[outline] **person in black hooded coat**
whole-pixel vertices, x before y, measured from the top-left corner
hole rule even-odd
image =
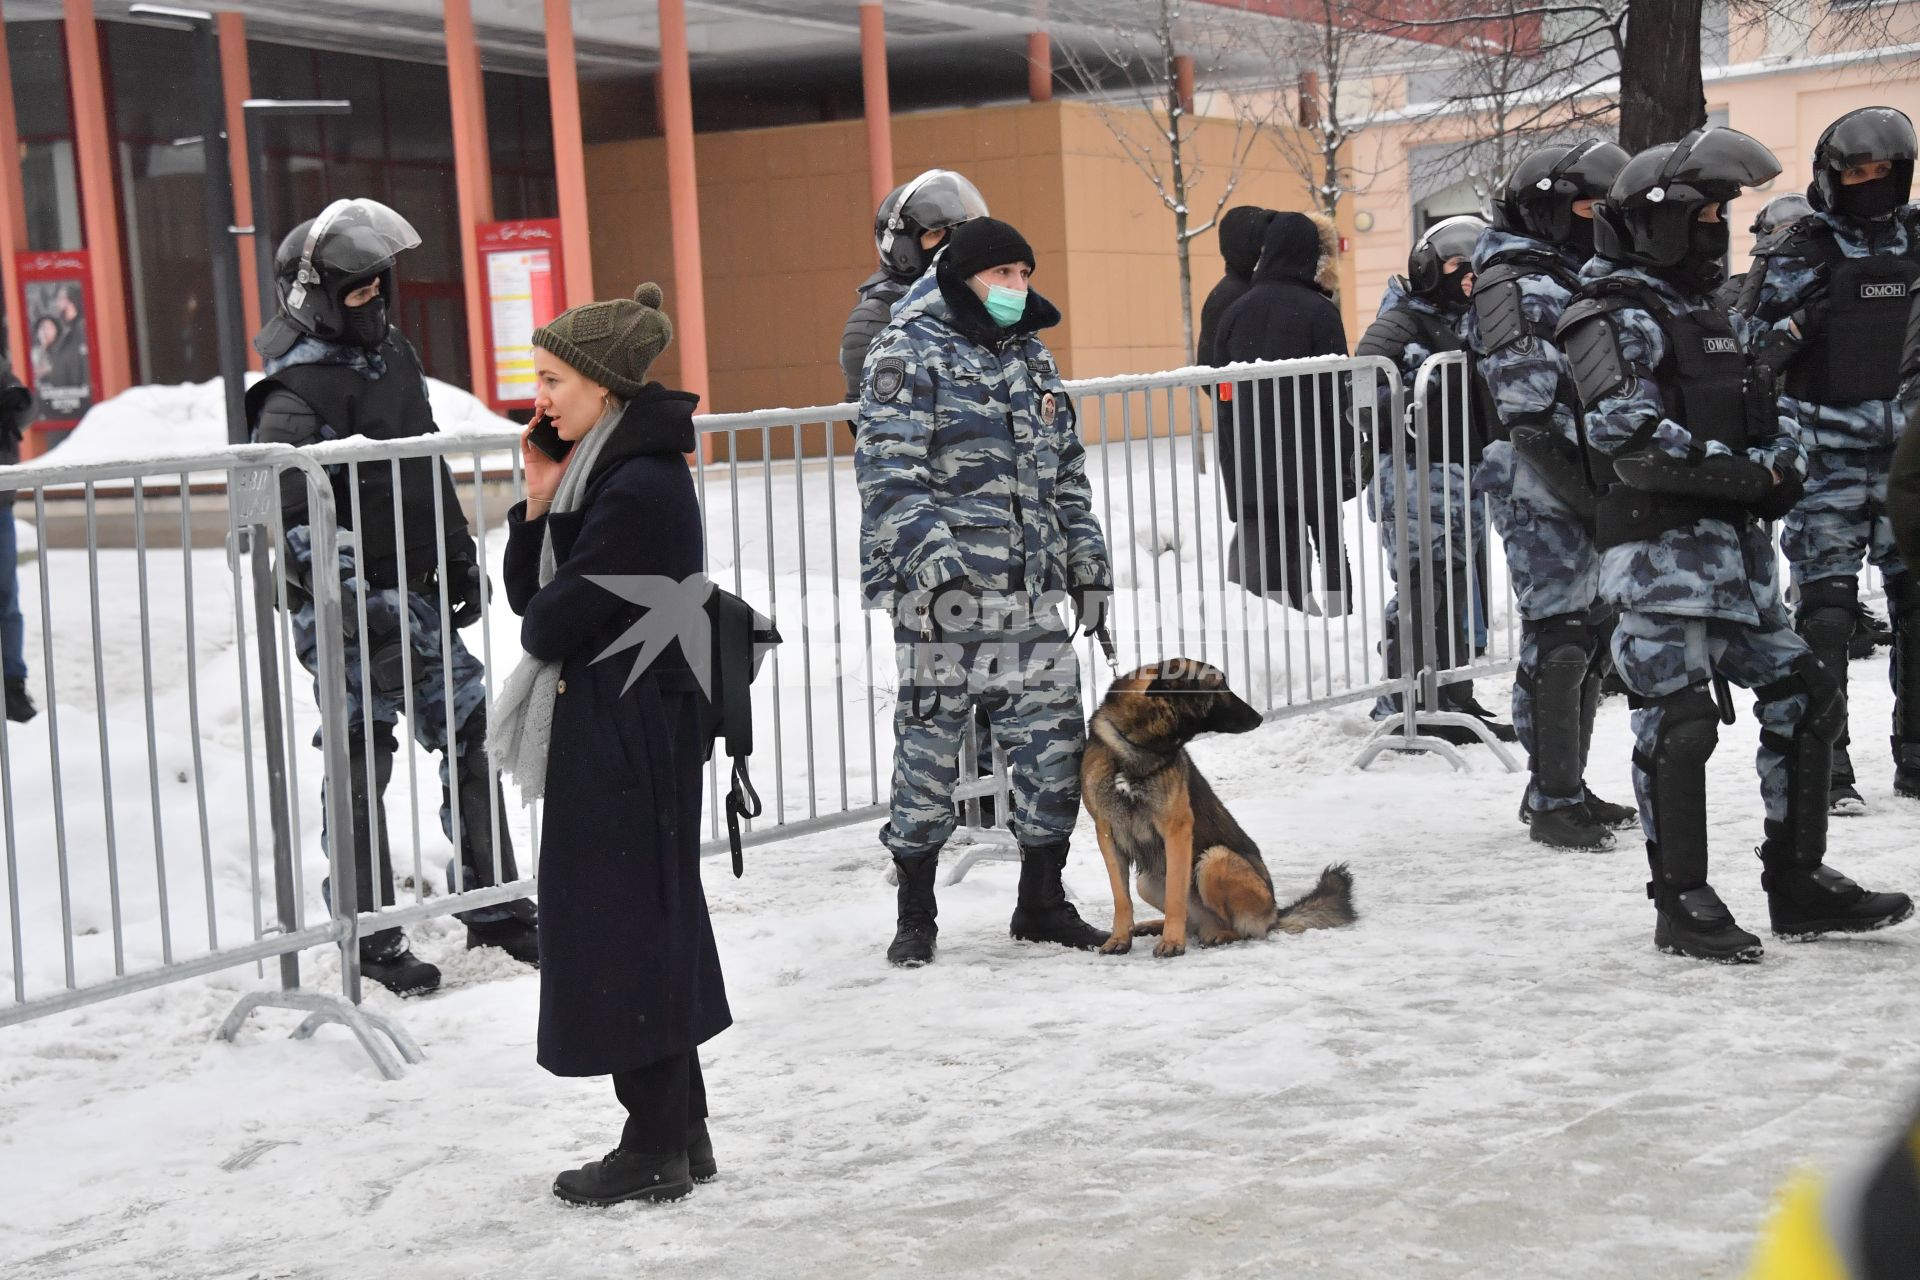
[[[1333,373],[1303,378],[1222,383],[1221,395],[1238,412],[1231,428],[1220,435],[1219,446],[1229,514],[1239,527],[1228,555],[1228,579],[1262,595],[1281,591],[1291,607],[1306,608],[1310,568],[1305,543],[1310,537],[1324,565],[1330,610],[1343,613],[1350,609],[1349,572],[1341,529],[1341,507],[1358,487],[1352,464],[1354,440]],[[1214,341],[1220,364],[1348,354],[1340,312],[1319,282],[1326,253],[1321,227],[1307,215],[1279,212],[1269,223],[1249,290],[1226,311]]]
[[[1248,205],[1228,209],[1219,222],[1217,232],[1225,273],[1206,298],[1202,306],[1195,358],[1197,364],[1217,367],[1226,362],[1215,355],[1214,346],[1220,321],[1226,313],[1252,286],[1252,275],[1260,256],[1267,228],[1276,216],[1276,211]]]

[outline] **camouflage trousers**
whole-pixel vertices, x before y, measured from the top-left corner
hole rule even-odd
[[[1011,832],[1023,847],[1067,841],[1078,819],[1085,726],[1077,659],[1063,632],[1040,638],[984,638],[928,644],[917,632],[897,628],[895,638],[900,683],[894,720],[895,745],[888,820],[879,836],[893,856],[912,859],[937,853],[956,827],[955,791],[963,734],[977,706],[986,706],[995,743],[1006,753],[1012,795]]]
[[[1487,495],[1493,523],[1499,534],[1518,611],[1525,624],[1512,695],[1512,716],[1517,739],[1532,762],[1541,759],[1541,734],[1581,734],[1584,726],[1562,719],[1543,726],[1535,712],[1541,655],[1537,624],[1552,618],[1581,618],[1589,638],[1602,636],[1611,617],[1611,608],[1597,602],[1599,555],[1584,522],[1552,494],[1506,441],[1490,443],[1474,481]],[[1529,799],[1535,810],[1571,807],[1584,801],[1586,794],[1554,794],[1539,785],[1537,768]],[[1591,654],[1595,667],[1607,662],[1605,645],[1596,643]],[[1569,744],[1549,742],[1548,747],[1563,749]]]
[[[1400,676],[1409,651],[1416,667],[1426,666],[1424,636],[1418,620],[1410,625],[1411,635],[1403,637],[1401,619],[1408,586],[1400,581],[1399,546],[1406,539],[1409,567],[1418,584],[1411,594],[1417,599],[1425,597],[1434,618],[1435,664],[1442,669],[1469,663],[1484,631],[1485,611],[1479,562],[1487,548],[1484,506],[1473,500],[1464,464],[1429,465],[1423,493],[1404,481],[1414,476],[1412,467],[1400,471],[1383,455],[1369,497],[1369,512],[1378,521],[1388,577],[1401,589],[1386,601],[1382,648],[1389,676]],[[1399,695],[1387,694],[1376,700],[1371,716],[1378,721],[1399,713]],[[1451,709],[1455,692],[1471,697],[1471,683],[1457,683],[1441,687],[1441,707]],[[1423,503],[1427,514],[1427,540],[1420,540],[1419,512]]]
[[[1760,627],[1735,621],[1622,611],[1611,643],[1614,662],[1626,686],[1641,699],[1661,698],[1721,676],[1731,683],[1756,691],[1788,677],[1796,660],[1810,650],[1788,624],[1783,609],[1776,608]],[[1640,763],[1652,759],[1660,737],[1663,707],[1639,706],[1631,714],[1636,746],[1633,775],[1643,831],[1649,843],[1658,841],[1649,776]],[[1755,759],[1766,818],[1778,822],[1786,821],[1791,770],[1785,756],[1770,747],[1763,736]],[[1809,708],[1804,692],[1773,696],[1758,692],[1755,710],[1763,732],[1785,740],[1793,738]]]

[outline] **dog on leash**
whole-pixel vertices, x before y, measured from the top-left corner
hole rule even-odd
[[[1277,906],[1272,878],[1257,847],[1217,797],[1184,748],[1204,732],[1245,733],[1262,724],[1262,714],[1230,691],[1223,672],[1198,661],[1176,658],[1140,668],[1115,680],[1092,719],[1082,765],[1082,799],[1092,817],[1114,894],[1114,921],[1102,954],[1125,954],[1136,936],[1160,935],[1153,954],[1163,958],[1184,954],[1190,927],[1202,946],[1350,924],[1357,918],[1351,900],[1352,877],[1344,864],[1327,866],[1314,889],[1287,907]],[[1132,871],[1141,897],[1164,914],[1164,920],[1136,923],[1127,879]]]

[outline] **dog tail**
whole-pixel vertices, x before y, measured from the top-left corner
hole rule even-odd
[[[1273,931],[1296,933],[1318,928],[1333,928],[1351,924],[1358,918],[1352,900],[1352,877],[1346,863],[1325,867],[1315,888],[1296,901],[1280,910],[1272,927]]]

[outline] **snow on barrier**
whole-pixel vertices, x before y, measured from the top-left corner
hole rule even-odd
[[[389,1076],[419,1053],[397,1027],[359,1010],[358,939],[368,932],[537,894],[539,808],[486,806],[493,865],[473,884],[460,858],[463,778],[408,742],[386,788],[395,904],[355,902],[355,842],[321,837],[351,829],[352,768],[378,791],[371,753],[348,749],[378,731],[369,707],[351,725],[344,663],[373,667],[365,597],[331,574],[313,574],[313,694],[296,653],[281,485],[307,494],[315,563],[332,564],[362,522],[359,475],[424,460],[446,460],[486,570],[499,581],[506,511],[524,492],[515,432],[470,428],[458,434],[381,442],[342,440],[300,451],[264,445],[144,462],[0,469],[0,484],[30,496],[39,559],[21,570],[42,718],[0,741],[9,937],[1,1025],[224,968],[278,960],[280,987],[248,994],[221,1030],[230,1037],[254,1007],[280,1004],[310,1013],[298,1035],[329,1019],[346,1022]],[[1428,383],[1467,377],[1465,362],[1445,357],[1423,370],[1411,418],[1398,371],[1386,360],[1329,357],[1068,383],[1092,496],[1112,557],[1117,671],[1175,656],[1208,661],[1271,719],[1389,696],[1360,764],[1387,749],[1433,750],[1463,768],[1461,756],[1422,728],[1476,720],[1439,709],[1443,685],[1512,664],[1515,630],[1502,561],[1470,525],[1460,561],[1475,568],[1441,583],[1413,570],[1436,539],[1451,560],[1453,528],[1422,503],[1383,525],[1383,480],[1429,469]],[[853,404],[703,416],[695,485],[707,533],[707,575],[773,617],[784,638],[755,683],[755,775],[767,805],[744,844],[868,820],[885,812],[897,678],[889,618],[865,607],[859,583],[860,502],[853,474]],[[978,858],[1019,856],[984,808],[1004,818],[1010,799],[1003,752],[976,778],[972,745],[962,753],[963,832],[954,875]],[[519,659],[517,619],[486,597],[478,627],[461,634],[487,670],[488,696]],[[450,633],[442,490],[435,488],[435,565],[402,565]],[[1437,590],[1454,610],[1464,588],[1489,639],[1466,646],[1436,633]],[[302,988],[300,952],[338,947],[341,999]],[[1086,639],[1080,664],[1085,705],[1094,707],[1112,677],[1103,653]],[[424,693],[402,643],[403,716],[411,726],[418,697],[454,698],[451,675]],[[710,774],[707,852],[727,847],[718,766]],[[1387,605],[1406,583],[1395,640],[1405,662],[1389,663]],[[196,547],[210,520],[224,523],[220,546]],[[501,864],[502,844],[523,852],[516,870]]]

